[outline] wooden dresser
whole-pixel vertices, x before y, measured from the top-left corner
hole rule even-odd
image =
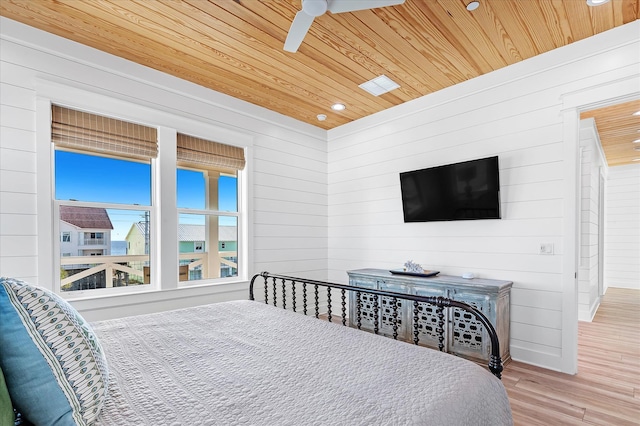
[[[512,282],[477,278],[469,279],[453,276],[440,275],[428,278],[392,273],[388,270],[376,269],[362,269],[348,271],[350,285],[424,296],[440,296],[464,302],[474,306],[488,317],[498,334],[502,362],[510,360],[509,344],[510,322],[510,293]],[[448,308],[445,313],[445,332],[444,351],[479,362],[489,361],[490,342],[482,324],[474,319],[470,313],[463,312],[456,308]],[[428,304],[420,303],[418,307],[418,336],[420,345],[438,348],[438,338],[436,332],[438,318],[434,307]],[[413,341],[414,335],[414,305],[406,301],[399,301],[396,314],[398,319],[398,339]],[[393,299],[383,296],[378,302],[378,333],[388,336],[393,336]],[[374,331],[374,295],[361,295],[360,323],[363,330]],[[357,302],[355,297],[351,297],[349,304],[349,321],[351,326],[357,326]]]

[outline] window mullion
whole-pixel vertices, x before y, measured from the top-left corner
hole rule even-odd
[[[156,236],[156,242],[152,246],[152,255],[154,260],[157,282],[161,290],[178,288],[178,243],[178,218],[176,189],[177,189],[176,165],[177,161],[177,130],[159,126],[158,133],[159,151],[154,170],[153,208],[156,213],[156,218],[152,225],[152,236]]]

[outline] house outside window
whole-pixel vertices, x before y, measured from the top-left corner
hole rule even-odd
[[[61,242],[71,242],[71,232],[62,232],[61,235]]]

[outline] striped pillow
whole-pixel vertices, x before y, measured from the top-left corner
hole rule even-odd
[[[95,421],[105,400],[108,381],[107,364],[101,347],[92,329],[72,306],[60,297],[47,290],[14,279],[0,278],[0,366],[5,375],[7,385],[13,404],[26,420],[37,425],[66,424],[89,425]]]

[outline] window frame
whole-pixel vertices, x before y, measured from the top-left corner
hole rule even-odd
[[[238,170],[235,175],[236,181],[236,192],[237,196],[236,203],[236,211],[228,211],[208,209],[206,207],[202,209],[179,207],[176,201],[176,206],[178,214],[178,224],[182,214],[200,215],[204,216],[231,217],[235,218],[236,222],[238,253],[240,252],[241,241],[239,224],[242,216],[240,211],[241,197],[240,187],[242,182],[242,171]],[[240,256],[238,256],[237,267],[237,276],[211,278],[207,278],[196,280],[191,280],[179,281],[179,287],[193,286],[213,281],[223,283],[231,282],[239,280],[241,267]],[[192,171],[197,173],[211,171],[212,169],[206,170],[188,166],[181,166],[176,163],[175,171],[177,175],[179,169]],[[211,251],[213,246],[211,242],[203,241],[207,254]],[[220,169],[218,178],[224,175],[230,175],[229,171]],[[208,183],[205,183],[205,193],[208,189]],[[196,241],[194,241],[194,252],[199,253],[195,248]],[[219,240],[214,246],[217,251]],[[176,180],[176,200],[177,198],[177,178]],[[180,259],[180,253],[178,253],[178,259]]]
[[[60,220],[60,206],[67,206],[88,207],[120,210],[143,211],[149,211],[152,225],[152,230],[156,215],[152,199],[152,206],[131,205],[111,203],[89,202],[66,200],[59,200],[53,199],[53,232],[59,232]],[[158,289],[153,280],[149,285],[133,286],[126,286],[114,288],[103,288],[87,290],[62,291],[61,286],[61,280],[58,274],[55,279],[55,283],[54,290],[59,294],[68,299],[82,298],[101,297],[107,295],[114,295],[125,294]],[[54,260],[54,267],[61,268],[62,255],[59,244],[54,248],[53,253],[58,256]],[[104,239],[104,232],[96,231],[79,231],[81,235],[92,234],[102,234]],[[150,255],[149,259],[153,277],[153,266],[154,260]],[[83,257],[94,257],[100,255],[91,253]],[[71,257],[79,257],[80,253],[76,255]]]
[[[195,285],[184,286],[179,283],[178,258],[178,242],[177,227],[179,215],[176,202],[177,132],[187,133],[244,149],[248,167],[238,173],[238,277],[197,280],[197,286],[210,286],[248,281],[249,252],[247,241],[249,234],[247,214],[250,196],[246,178],[250,173],[249,151],[253,144],[253,137],[247,134],[217,126],[211,122],[195,120],[170,109],[158,110],[101,94],[58,83],[39,81],[36,104],[36,159],[39,171],[37,176],[38,274],[41,283],[66,299],[79,300],[148,292],[165,292]],[[152,247],[150,255],[153,280],[150,285],[66,292],[61,292],[59,272],[60,265],[59,208],[56,204],[53,179],[55,175],[54,153],[55,148],[51,140],[51,104],[58,105],[154,127],[158,130],[159,157],[152,160],[152,209],[156,210],[157,220],[153,221],[151,233],[158,241]],[[123,205],[117,204],[110,208],[123,209]],[[162,233],[159,227],[162,219]],[[220,212],[224,216],[230,212]],[[139,210],[145,206],[136,206]],[[202,120],[209,120],[198,116]],[[166,298],[173,298],[167,294]]]

